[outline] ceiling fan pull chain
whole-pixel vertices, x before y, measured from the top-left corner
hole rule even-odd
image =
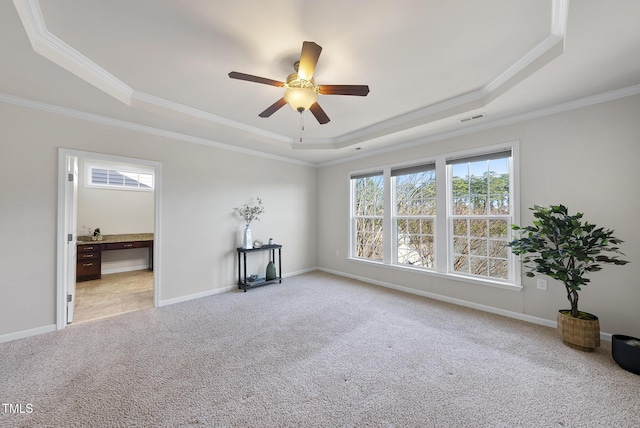
[[[302,143],[302,134],[304,130],[304,120],[303,111],[300,111],[300,133],[299,142]]]

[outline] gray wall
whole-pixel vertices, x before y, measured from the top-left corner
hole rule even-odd
[[[232,215],[232,210],[259,195],[263,199],[266,211],[259,222],[252,224],[253,239],[274,239],[283,245],[283,270],[285,274],[311,269],[316,266],[316,169],[305,165],[260,157],[141,133],[0,103],[0,157],[4,161],[0,173],[0,234],[2,245],[0,249],[0,336],[55,326],[58,147],[162,162],[161,225],[161,260],[156,272],[161,279],[160,300],[165,301],[233,286],[236,280],[235,249],[238,245],[243,224]]]
[[[625,240],[622,249],[632,263],[625,266],[608,266],[591,276],[592,281],[580,295],[580,309],[599,315],[602,332],[640,336],[640,231],[639,223],[640,143],[640,95],[446,140],[320,168],[318,181],[318,263],[322,268],[351,276],[449,298],[519,314],[555,321],[558,310],[569,306],[561,283],[550,280],[548,291],[537,290],[534,279],[523,277],[523,291],[513,291],[472,283],[456,281],[438,276],[348,260],[348,223],[349,201],[348,172],[380,165],[404,162],[432,155],[520,140],[520,202],[521,222],[526,225],[533,220],[528,208],[536,204],[562,203],[572,211],[584,212],[587,221],[616,230],[615,236]]]
[[[520,140],[521,215],[523,224],[532,221],[527,208],[535,204],[565,203],[572,211],[583,211],[589,221],[616,230],[616,235],[624,240],[623,249],[632,263],[624,267],[609,266],[592,276],[592,283],[581,293],[580,308],[599,315],[603,332],[640,336],[640,262],[640,229],[637,225],[640,205],[638,198],[640,147],[640,95],[407,149],[319,168],[249,155],[126,130],[0,103],[0,196],[0,291],[0,337],[55,325],[56,261],[57,163],[59,147],[162,162],[163,181],[161,214],[162,251],[160,300],[178,299],[232,286],[235,281],[235,248],[240,242],[242,223],[232,216],[232,209],[259,195],[264,200],[266,212],[261,221],[252,225],[254,240],[272,237],[284,245],[283,266],[286,274],[319,267],[344,274],[548,320],[554,322],[557,310],[568,305],[561,285],[550,280],[548,291],[536,290],[535,279],[523,278],[523,291],[511,291],[429,275],[348,261],[348,171],[515,140]]]

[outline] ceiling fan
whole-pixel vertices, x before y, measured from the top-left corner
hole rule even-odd
[[[313,74],[321,52],[322,47],[313,42],[305,41],[302,47],[300,58],[294,65],[295,72],[287,76],[286,83],[266,78],[233,71],[228,74],[230,78],[249,81],[273,86],[286,88],[284,96],[258,115],[266,119],[286,104],[290,105],[293,109],[301,113],[309,109],[321,125],[327,123],[331,120],[317,102],[318,94],[327,95],[341,95],[366,96],[369,92],[369,87],[365,85],[315,85]]]

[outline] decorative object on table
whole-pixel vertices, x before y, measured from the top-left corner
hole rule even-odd
[[[630,336],[613,334],[612,339],[612,357],[620,367],[635,374],[640,375],[640,339],[635,338]]]
[[[266,269],[266,280],[268,281],[275,280],[277,275],[276,274],[276,269],[273,260],[270,259]]]
[[[101,228],[95,228],[92,233],[91,239],[94,241],[98,241],[102,240],[102,235],[100,229]]]
[[[508,244],[514,254],[523,256],[522,261],[529,270],[526,275],[531,278],[538,273],[563,282],[572,308],[558,311],[557,328],[564,343],[573,348],[585,351],[592,351],[600,346],[600,329],[598,317],[592,314],[578,310],[578,291],[591,281],[585,276],[590,272],[601,271],[601,264],[625,265],[629,262],[609,254],[623,254],[616,245],[624,241],[612,236],[613,230],[601,228],[582,220],[583,214],[569,215],[566,207],[562,205],[552,205],[548,208],[536,205],[531,209],[534,213],[533,226],[522,227],[511,225],[512,229],[520,232],[520,238],[515,239]]]
[[[250,223],[255,220],[255,221],[259,221],[259,215],[264,213],[264,209],[262,201],[258,196],[256,199],[257,203],[246,204],[239,208],[234,208],[235,213],[239,216],[245,221],[246,225],[245,229],[244,229],[243,246],[244,249],[249,249],[253,248],[253,243],[251,237]]]
[[[256,240],[254,241],[253,242],[253,248],[261,248],[263,245],[261,241],[260,240]]]
[[[274,241],[273,238],[269,238],[268,245],[274,245]]]

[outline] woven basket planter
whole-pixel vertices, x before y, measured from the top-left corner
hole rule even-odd
[[[562,339],[564,344],[578,350],[592,352],[600,346],[600,326],[597,317],[593,320],[587,320],[573,317],[566,315],[559,311],[557,321],[557,329]]]

